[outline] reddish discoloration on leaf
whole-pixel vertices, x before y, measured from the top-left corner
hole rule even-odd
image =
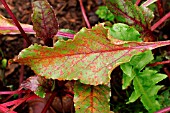
[[[109,35],[108,30],[104,28],[102,24],[100,24],[90,29],[83,28],[80,32],[76,34],[74,40],[62,41],[57,42],[54,47],[41,46],[36,44],[33,45],[28,48],[23,50],[19,55],[18,59],[15,60],[30,66],[34,71],[38,75],[44,76],[48,78],[63,80],[77,80],[79,79],[82,83],[91,85],[106,84],[110,81],[110,74],[113,69],[117,66],[130,60],[132,56],[140,53],[146,50],[150,49],[150,50],[158,47],[163,46],[170,44],[170,41],[156,42],[132,42],[122,41],[115,39]],[[33,52],[38,49],[38,52]]]
[[[74,100],[75,108],[76,112],[81,113],[109,113],[110,110],[109,105],[109,96],[110,88],[106,86],[102,85],[97,86],[85,85],[78,82],[77,81],[74,87]]]

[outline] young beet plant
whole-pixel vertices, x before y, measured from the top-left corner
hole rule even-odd
[[[52,8],[46,0],[42,1],[35,1],[32,3],[33,13],[32,18],[33,26],[19,23],[24,31],[29,34],[34,34],[43,40],[45,45],[32,44],[27,48],[23,49],[19,54],[17,58],[13,60],[22,64],[30,66],[33,71],[35,72],[36,76],[28,78],[25,82],[22,83],[20,89],[17,93],[22,91],[21,88],[29,89],[24,97],[24,98],[13,101],[10,104],[15,106],[9,109],[7,108],[7,103],[0,104],[0,107],[3,112],[9,111],[14,112],[13,109],[17,106],[16,102],[20,103],[34,99],[38,97],[30,93],[31,90],[37,95],[43,98],[50,94],[51,96],[46,107],[45,106],[42,112],[45,113],[55,96],[60,95],[60,93],[68,95],[73,98],[74,105],[76,113],[110,113],[110,105],[109,101],[110,97],[110,88],[109,84],[110,80],[110,75],[114,68],[120,65],[123,72],[124,79],[123,90],[133,81],[134,91],[129,99],[128,103],[133,102],[139,98],[140,98],[144,106],[149,112],[153,112],[159,110],[161,106],[151,102],[156,102],[154,96],[162,86],[155,85],[166,77],[166,75],[157,73],[157,72],[145,69],[143,72],[142,70],[153,58],[151,51],[147,51],[163,46],[169,45],[170,41],[148,42],[142,42],[139,32],[141,33],[141,36],[144,40],[146,35],[149,35],[149,40],[153,40],[150,28],[150,25],[153,18],[153,13],[145,6],[139,6],[134,5],[128,0],[109,0],[105,0],[111,12],[118,15],[122,23],[115,24],[111,27],[106,26],[105,22],[96,25],[90,29],[83,28],[78,32],[75,35],[58,31],[58,25],[56,17]],[[12,21],[0,16],[0,34],[17,34],[20,32]],[[63,90],[67,81],[71,81],[74,85],[73,91],[67,90]],[[70,38],[75,38],[65,41],[64,38],[59,38],[57,42],[53,44],[53,37],[55,35]],[[155,78],[151,83],[149,80],[145,83],[141,83],[141,80],[146,77],[149,72],[148,80]],[[131,25],[130,27],[122,22],[125,22]],[[146,95],[150,92],[155,92],[151,95]],[[145,63],[141,60],[145,58]],[[131,63],[127,64],[131,59]],[[7,24],[5,26],[2,22]]]

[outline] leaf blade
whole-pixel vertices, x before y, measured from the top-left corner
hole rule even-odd
[[[46,76],[44,77],[48,78],[63,80],[80,80],[81,83],[93,85],[103,84],[107,84],[110,80],[110,74],[113,69],[119,65],[126,62],[130,60],[132,56],[140,53],[146,50],[151,49],[170,44],[170,41],[160,42],[131,42],[121,41],[114,38],[108,34],[108,29],[105,29],[103,25],[101,23],[90,29],[83,28],[80,32],[76,34],[74,40],[62,41],[57,42],[54,47],[50,47],[42,46],[35,44],[24,50],[20,53],[18,58],[15,61],[29,65],[34,71],[37,75]]]
[[[82,112],[87,113],[109,113],[110,109],[109,100],[110,88],[106,86],[102,85],[96,86],[86,85],[76,82],[76,84],[74,86],[74,92],[75,94],[74,99],[75,109],[77,113],[84,113]]]
[[[131,95],[129,99],[129,102],[126,103],[128,103],[133,102],[139,98],[139,95],[141,95],[140,100],[141,98],[141,101],[145,107],[149,112],[154,112],[160,109],[160,105],[156,99],[156,96],[159,89],[163,87],[164,86],[156,85],[155,84],[162,80],[166,78],[167,76],[163,74],[160,74],[153,70],[147,70],[147,69],[142,72],[138,73],[134,78],[133,83],[134,87],[134,91]],[[136,94],[136,98],[134,98],[134,94]],[[152,78],[153,78],[156,77],[153,81]]]
[[[44,0],[46,1],[35,1],[32,3],[33,9],[32,21],[33,23],[33,28],[36,33],[36,36],[44,39],[47,38],[51,38],[57,33],[58,29],[58,23],[54,12],[52,8],[48,2],[48,1]]]

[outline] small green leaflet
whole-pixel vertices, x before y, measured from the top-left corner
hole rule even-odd
[[[140,33],[133,27],[131,27],[125,24],[121,23],[117,23],[115,24],[110,28],[109,29],[109,33],[115,38],[120,39],[118,40],[129,41],[134,41],[141,42],[142,40],[142,39],[138,37],[140,37]]]
[[[106,20],[110,21],[113,21],[115,17],[114,16],[108,9],[106,6],[99,6],[98,10],[95,12],[100,18],[105,20],[108,21]]]

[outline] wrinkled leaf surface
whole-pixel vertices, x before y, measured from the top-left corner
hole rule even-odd
[[[127,41],[136,41],[141,42],[142,40],[143,39],[139,38],[140,36],[139,32],[134,28],[122,23],[117,23],[115,24],[110,28],[109,29],[110,34],[114,37],[120,40]]]

